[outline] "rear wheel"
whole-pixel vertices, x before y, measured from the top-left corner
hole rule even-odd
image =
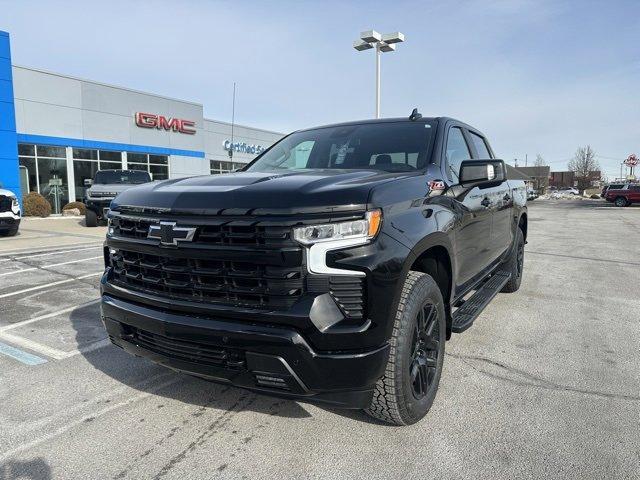
[[[88,227],[96,227],[97,225],[97,214],[93,211],[87,208],[85,214],[85,225]]]
[[[521,229],[517,228],[515,240],[516,244],[509,257],[502,265],[502,270],[511,274],[509,281],[504,286],[500,292],[511,293],[517,291],[519,288],[521,283],[524,263],[524,235]]]
[[[407,425],[415,423],[425,416],[433,404],[440,380],[444,358],[446,327],[443,298],[439,288],[431,276],[423,273],[410,271],[404,284],[395,318],[393,331],[390,343],[390,352],[385,374],[376,385],[371,405],[366,411],[373,417],[395,425]]]
[[[617,207],[626,207],[628,204],[626,198],[622,197],[617,197],[614,202]]]

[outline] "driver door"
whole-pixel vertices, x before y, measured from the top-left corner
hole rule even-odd
[[[488,265],[490,254],[490,242],[492,217],[491,200],[487,192],[477,187],[475,187],[454,198],[461,212],[461,216],[458,227],[455,232],[453,248],[457,259],[456,266],[457,288],[471,280]],[[447,137],[445,144],[445,167],[447,171],[447,176],[453,184],[457,184],[459,180],[460,165],[462,161],[472,159],[471,150],[463,132],[463,127],[454,125],[448,128]]]

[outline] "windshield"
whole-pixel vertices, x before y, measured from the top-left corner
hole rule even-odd
[[[284,138],[247,167],[244,171],[259,172],[268,172],[288,170],[327,169],[373,169],[387,171],[410,171],[425,168],[429,149],[435,131],[435,124],[422,122],[410,122],[404,121],[393,123],[374,123],[332,127],[296,132]]]
[[[129,171],[109,170],[97,171],[93,184],[140,184],[152,181],[151,180],[149,173],[142,171]]]

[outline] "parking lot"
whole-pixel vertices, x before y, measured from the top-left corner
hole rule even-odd
[[[0,240],[0,479],[16,478],[424,478],[640,478],[640,207],[617,208],[600,201],[537,200],[529,205],[530,220],[523,284],[518,293],[497,295],[471,329],[448,342],[440,390],[428,418],[415,425],[401,428],[383,425],[356,411],[344,411],[262,396],[178,374],[129,355],[107,343],[99,318],[99,277],[103,266],[100,232],[80,233],[54,245],[42,228],[43,241]],[[35,235],[32,221],[22,235]]]

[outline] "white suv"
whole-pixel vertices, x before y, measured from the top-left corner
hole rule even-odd
[[[20,205],[16,196],[13,192],[0,188],[0,235],[14,236],[18,231],[21,218],[21,212]]]

